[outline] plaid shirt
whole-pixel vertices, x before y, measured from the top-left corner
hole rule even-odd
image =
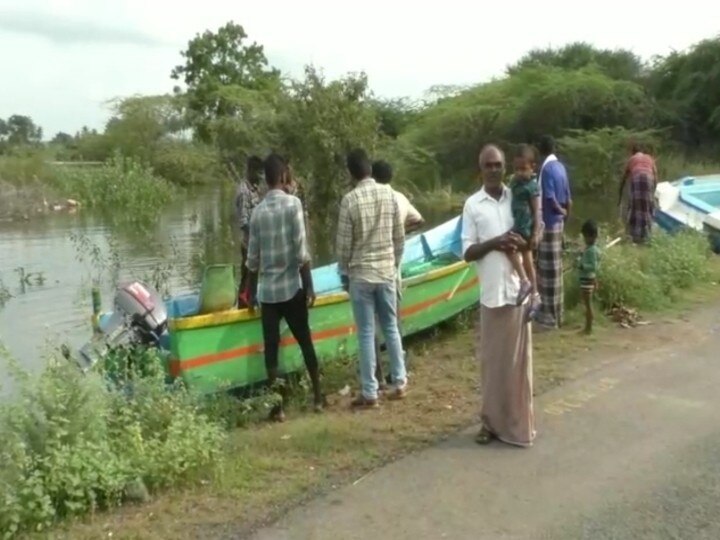
[[[259,273],[257,300],[262,303],[279,303],[291,300],[302,286],[299,270],[302,266],[310,261],[307,244],[302,205],[297,197],[289,195],[277,188],[268,192],[252,213],[250,220],[250,231],[247,266],[250,271]]]
[[[355,188],[344,196],[341,202],[337,235],[337,249],[338,267],[341,275],[347,275],[350,279],[375,283],[390,282],[395,280],[397,268],[401,260],[404,247],[404,229],[398,205],[390,186],[376,183],[374,179],[369,178],[359,182]]]
[[[259,202],[261,197],[258,189],[252,186],[247,179],[243,179],[238,185],[235,197],[235,207],[238,224],[241,230],[245,230],[249,225],[252,212]]]

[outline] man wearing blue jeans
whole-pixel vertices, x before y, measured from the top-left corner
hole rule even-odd
[[[337,251],[338,265],[344,288],[349,292],[356,325],[359,349],[361,384],[361,394],[351,403],[354,408],[378,408],[378,381],[375,375],[377,359],[374,340],[375,316],[379,320],[389,354],[391,375],[394,385],[387,392],[388,399],[403,399],[406,392],[406,373],[402,345],[397,322],[397,269],[402,257],[404,245],[404,228],[398,204],[390,186],[377,183],[371,176],[371,163],[364,150],[356,149],[347,156],[347,166],[355,184],[355,188],[344,196],[341,203],[337,234]]]

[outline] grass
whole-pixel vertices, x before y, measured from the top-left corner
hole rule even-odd
[[[147,505],[123,507],[112,513],[102,513],[55,530],[58,538],[88,539],[111,536],[115,538],[185,538],[227,536],[236,537],[278,517],[290,507],[334,487],[359,480],[370,470],[442,439],[475,422],[478,411],[478,365],[474,359],[473,311],[426,335],[410,341],[411,358],[409,367],[412,390],[406,401],[383,403],[381,410],[356,413],[349,411],[350,396],[342,396],[336,391],[346,385],[357,386],[352,362],[339,362],[325,368],[324,381],[326,389],[332,391],[329,410],[321,416],[307,412],[305,397],[299,398],[289,412],[290,421],[281,425],[255,424],[245,429],[230,431],[225,459],[207,483],[163,493]],[[536,394],[540,394],[591,369],[601,361],[641,347],[649,349],[672,342],[676,334],[668,329],[700,306],[720,302],[720,259],[713,259],[708,266],[708,281],[694,284],[673,305],[646,315],[655,318],[650,326],[626,330],[598,316],[595,333],[588,337],[581,335],[582,314],[578,307],[569,309],[566,326],[562,331],[534,336],[534,373]]]

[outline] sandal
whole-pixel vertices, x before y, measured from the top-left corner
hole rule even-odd
[[[483,427],[475,437],[475,442],[481,445],[485,445],[489,444],[492,440],[496,438],[494,434],[487,429],[488,428]]]
[[[286,418],[283,410],[281,406],[275,406],[270,412],[268,419],[271,422],[281,423],[285,421]]]
[[[380,408],[377,399],[367,398],[361,394],[351,402],[351,408],[356,409],[375,409]]]

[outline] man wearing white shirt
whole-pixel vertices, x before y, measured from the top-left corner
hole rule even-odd
[[[526,242],[512,231],[511,192],[503,183],[505,172],[505,159],[501,149],[489,144],[480,152],[479,161],[483,187],[465,202],[462,220],[462,247],[465,261],[476,263],[481,288],[480,305],[481,309],[477,349],[480,358],[482,375],[482,427],[475,440],[480,444],[487,444],[496,438],[506,443],[524,447],[531,446],[535,437],[532,388],[532,337],[527,315],[527,306],[515,306],[520,282],[506,253],[522,248]]]

